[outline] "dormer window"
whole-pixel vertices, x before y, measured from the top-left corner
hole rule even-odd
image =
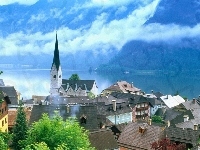
[[[82,124],[86,124],[87,120],[87,117],[84,115],[83,114],[80,118],[80,123]]]

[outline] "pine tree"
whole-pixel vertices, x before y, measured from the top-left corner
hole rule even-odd
[[[28,127],[26,119],[26,114],[23,107],[22,108],[22,104],[20,101],[19,107],[17,111],[17,116],[15,122],[15,124],[13,130],[12,145],[12,147],[16,150],[21,150],[20,141],[24,140],[26,139],[26,135],[27,133]]]

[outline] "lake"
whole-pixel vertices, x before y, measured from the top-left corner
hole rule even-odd
[[[149,93],[153,90],[162,92],[164,94],[174,94],[178,91],[180,95],[192,99],[193,97],[197,97],[200,93],[200,76],[198,73],[194,73],[186,74],[182,72],[178,74],[163,74],[163,75],[150,72],[129,73],[127,72],[119,74],[109,72],[105,74],[99,74],[94,72],[90,73],[87,71],[73,70],[69,70],[63,69],[63,78],[68,79],[73,73],[77,73],[81,79],[87,80],[96,80],[97,85],[100,93],[101,91],[119,80],[124,80],[129,82],[133,82],[134,86],[143,90],[144,92]],[[33,97],[31,95],[44,95],[44,96],[49,94],[50,80],[50,69],[22,69],[20,70],[3,70],[1,77],[6,85],[14,85],[17,91],[19,91],[24,99]]]

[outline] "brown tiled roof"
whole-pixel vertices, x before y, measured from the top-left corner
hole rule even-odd
[[[141,90],[135,87],[129,83],[125,81],[118,81],[118,82],[105,89],[105,90],[116,91],[126,93],[133,92],[133,93],[138,91],[142,91]]]
[[[111,130],[97,130],[99,131],[90,132],[89,137],[89,139],[91,143],[92,147],[94,147],[98,150],[113,149],[117,149],[118,147],[117,141],[115,139],[113,134]]]
[[[119,146],[131,149],[135,149],[140,150],[140,149],[145,150],[150,150],[151,148],[151,144],[156,141],[157,141],[162,138],[163,138],[164,134],[164,128],[158,126],[145,124],[145,129],[144,133],[140,133],[139,130],[140,127],[144,127],[144,123],[131,123],[127,125],[121,134],[118,140],[118,142]]]
[[[13,127],[14,126],[17,115],[17,109],[9,109],[8,112],[8,125],[9,127]],[[31,110],[27,109],[25,109],[26,117],[27,121],[29,122],[31,114]]]

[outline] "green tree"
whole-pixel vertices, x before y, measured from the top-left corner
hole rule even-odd
[[[25,148],[27,145],[31,145],[31,144],[44,142],[48,146],[50,150],[69,150],[87,150],[94,149],[90,147],[90,143],[88,137],[88,132],[81,127],[77,121],[71,118],[65,121],[57,114],[51,119],[49,118],[47,114],[43,114],[42,118],[37,122],[33,123],[30,129],[29,128],[27,139],[26,139],[22,142]]]
[[[0,149],[3,150],[7,150],[8,148],[8,146],[4,140],[4,138],[0,136]]]
[[[5,143],[8,145],[11,139],[11,134],[10,134],[6,132],[1,132],[0,130],[0,137],[2,137]]]
[[[163,120],[161,116],[159,116],[153,115],[152,118],[152,122],[161,123],[163,123]]]
[[[13,128],[12,144],[12,147],[16,150],[21,150],[22,147],[21,146],[20,142],[26,138],[26,136],[28,128],[26,117],[26,114],[23,107],[22,108],[22,104],[21,101],[19,107],[17,111],[17,116],[15,122],[15,124]]]
[[[24,148],[21,150],[50,150],[46,143],[42,142],[41,143],[37,143],[29,145],[28,145]]]
[[[68,79],[71,80],[80,80],[80,79],[78,75],[79,74],[72,74],[70,78]]]

